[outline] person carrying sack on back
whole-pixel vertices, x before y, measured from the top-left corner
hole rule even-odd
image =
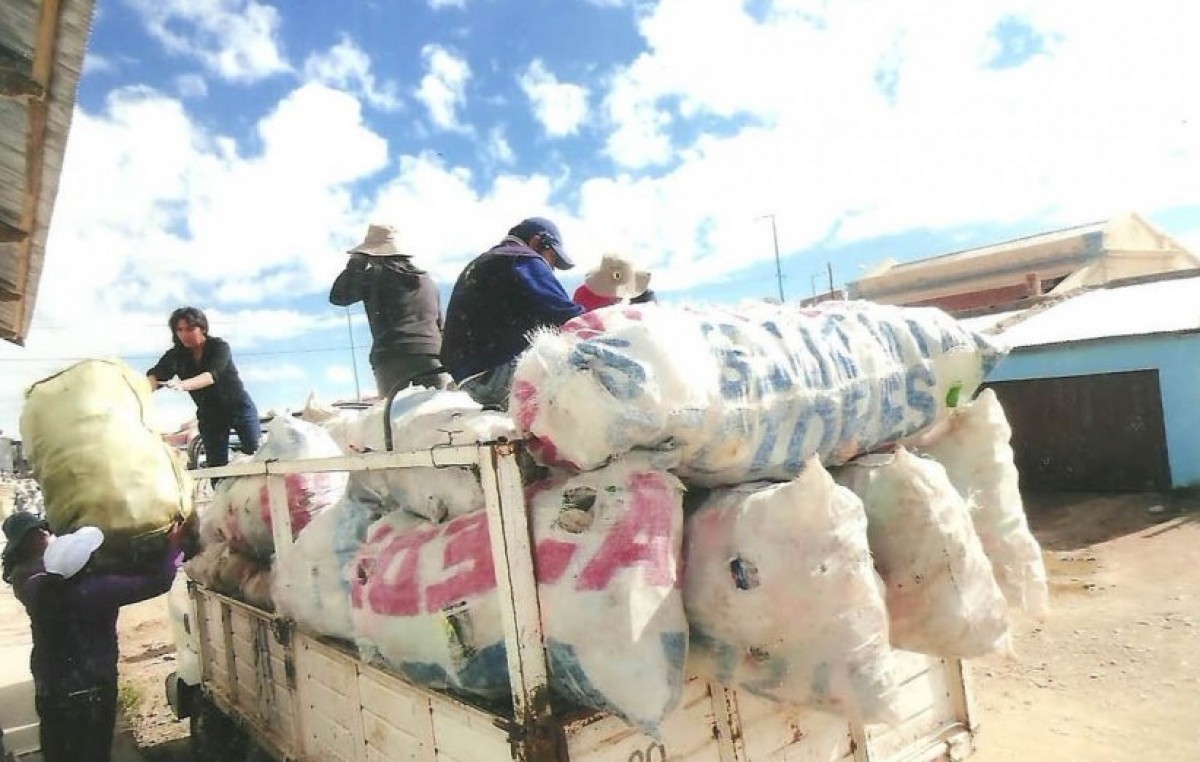
[[[583,283],[574,291],[573,300],[587,312],[620,303],[626,300],[634,300],[647,293],[651,276],[648,272],[636,269],[628,258],[615,252],[603,255],[600,266],[588,272]]]
[[[32,638],[30,666],[35,688],[35,704],[40,722],[41,757],[47,762],[110,762],[117,710],[118,647],[117,620],[120,607],[167,593],[182,561],[182,523],[176,522],[168,537],[168,550],[158,568],[143,574],[100,574],[89,569],[93,555],[105,540],[102,530],[88,525],[54,538],[45,523],[29,513],[11,514],[1,526],[7,542],[2,555],[4,581],[8,582],[29,616]]]
[[[441,370],[442,322],[438,289],[432,277],[413,263],[412,254],[401,246],[396,228],[389,225],[371,224],[363,242],[348,252],[349,258],[345,268],[332,285],[329,300],[333,305],[346,306],[363,301],[373,341],[370,358],[379,396],[385,397],[398,385],[415,384],[431,388],[444,389],[450,387],[450,377]]]

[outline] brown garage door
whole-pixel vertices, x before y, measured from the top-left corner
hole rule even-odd
[[[1013,430],[1012,442],[1023,488],[1035,490],[1103,491],[1122,492],[1165,490],[1171,485],[1158,373],[1152,370],[1095,375],[990,383],[1004,407]]]

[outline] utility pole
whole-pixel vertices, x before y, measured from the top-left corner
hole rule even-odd
[[[351,318],[350,307],[346,305],[345,310],[346,314],[349,339],[349,346],[352,359],[352,365],[355,387],[356,401],[362,402],[362,398],[354,342],[354,337]]]
[[[777,278],[777,284],[780,303],[783,304],[785,300],[782,279],[781,263],[780,259],[776,221],[776,215],[772,212],[757,219],[769,219],[771,223]]]

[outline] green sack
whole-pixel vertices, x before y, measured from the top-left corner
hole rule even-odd
[[[101,553],[111,560],[114,552],[127,557],[144,539],[156,546],[173,519],[191,514],[192,483],[179,454],[166,444],[150,422],[150,388],[146,377],[117,360],[86,360],[33,384],[28,390],[19,425],[29,461],[44,494],[46,517],[53,532],[60,534],[85,525],[97,526],[107,534]]]

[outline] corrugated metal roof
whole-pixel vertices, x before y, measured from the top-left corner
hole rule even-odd
[[[1119,337],[1200,331],[1200,275],[1085,291],[1044,309],[1029,311],[1026,317],[999,334],[1000,339],[1014,349]]]
[[[91,29],[94,0],[3,0],[0,4],[0,338],[22,344],[29,331],[43,265],[45,249],[83,62]]]

